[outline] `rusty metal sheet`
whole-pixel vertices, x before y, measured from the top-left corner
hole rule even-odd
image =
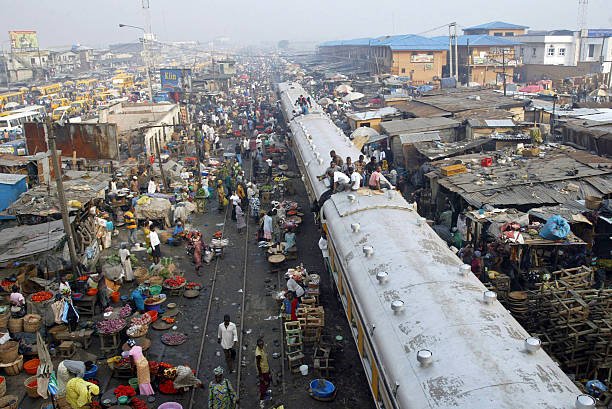
[[[90,159],[108,159],[115,160],[119,159],[118,133],[116,124],[112,123],[102,124],[91,124],[73,123],[64,127],[54,126],[54,131],[56,138],[56,143],[57,149],[61,150],[64,156],[71,156],[72,152],[76,151],[76,157]],[[26,123],[24,126],[28,153],[32,155],[41,152],[46,152],[48,149],[46,138],[42,124],[34,123]]]

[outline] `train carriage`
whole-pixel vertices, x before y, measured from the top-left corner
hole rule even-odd
[[[377,408],[433,408],[506,409],[533,408],[560,409],[577,407],[579,389],[499,302],[485,295],[486,288],[422,219],[397,191],[377,192],[361,189],[355,192],[335,193],[322,206],[321,219],[328,234],[331,270],[366,373]],[[306,91],[297,83],[283,83],[278,85],[282,108],[290,126],[293,149],[311,199],[318,199],[328,188],[317,178],[324,173],[330,162],[329,150],[334,150],[343,158],[349,156],[356,160],[360,152],[315,104],[307,115],[296,115],[294,104],[299,95],[307,95]],[[581,396],[581,400],[589,401],[589,397]]]

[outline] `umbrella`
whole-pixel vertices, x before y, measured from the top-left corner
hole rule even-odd
[[[351,138],[361,137],[365,137],[369,138],[373,136],[378,136],[379,134],[376,130],[370,127],[360,127],[351,133]]]
[[[53,365],[47,346],[39,332],[37,332],[37,349],[40,362],[37,371],[37,393],[44,399],[46,399],[48,395],[48,390],[50,378],[53,371]]]
[[[15,102],[8,102],[4,107],[8,109],[15,108],[19,106],[19,104]]]
[[[326,106],[330,104],[333,104],[334,101],[329,98],[325,97],[323,98],[322,98],[317,102],[321,105]]]
[[[595,90],[590,93],[589,92],[589,96],[594,97],[608,97],[609,95],[607,91],[601,88]]]
[[[357,92],[349,92],[347,95],[342,98],[342,101],[345,102],[349,102],[354,101],[360,99],[364,97],[364,94]]]
[[[342,93],[347,94],[345,93],[349,93],[354,89],[349,85],[345,84],[341,84],[335,88],[335,91],[338,93]]]

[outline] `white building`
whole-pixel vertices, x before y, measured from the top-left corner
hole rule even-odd
[[[553,31],[530,31],[525,35],[519,37],[521,44],[516,47],[516,50],[525,65],[530,64],[556,65],[573,66],[577,65],[579,52],[579,40],[578,33],[568,30],[557,30]]]
[[[579,60],[581,62],[602,62],[602,72],[609,73],[611,69],[612,61],[612,29],[589,29],[582,31],[581,42],[581,46]]]

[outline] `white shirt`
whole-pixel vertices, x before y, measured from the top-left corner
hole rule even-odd
[[[328,244],[327,240],[325,238],[321,237],[318,243],[318,245],[322,253],[322,255],[324,258],[328,258],[329,257]]]
[[[230,322],[226,328],[224,321],[218,326],[218,339],[221,339],[221,345],[223,349],[230,349],[233,347],[234,343],[238,341],[237,332],[237,328],[235,324]]]
[[[233,205],[235,206],[239,204],[240,202],[240,197],[235,194],[233,194],[229,199],[231,200]]]
[[[272,168],[272,163],[273,163],[272,159],[267,159],[266,162],[270,168],[271,166]]]
[[[297,297],[300,297],[304,295],[304,290],[292,277],[288,279],[287,284],[287,289],[290,291],[295,292]]]
[[[149,234],[149,238],[151,246],[154,247],[161,244],[160,240],[157,233],[158,232],[152,231]]]
[[[130,252],[128,249],[120,249],[119,251],[119,255],[122,262],[125,262],[129,257],[131,253]]]
[[[337,171],[335,171],[333,177],[334,183],[342,183],[346,184],[350,182],[350,178],[345,174],[341,172]]]
[[[362,177],[358,172],[354,171],[351,175],[350,177],[351,183],[351,189],[354,190],[358,190],[361,184]]]
[[[156,191],[156,186],[155,182],[151,180],[148,184],[148,193],[150,194],[154,194]]]

